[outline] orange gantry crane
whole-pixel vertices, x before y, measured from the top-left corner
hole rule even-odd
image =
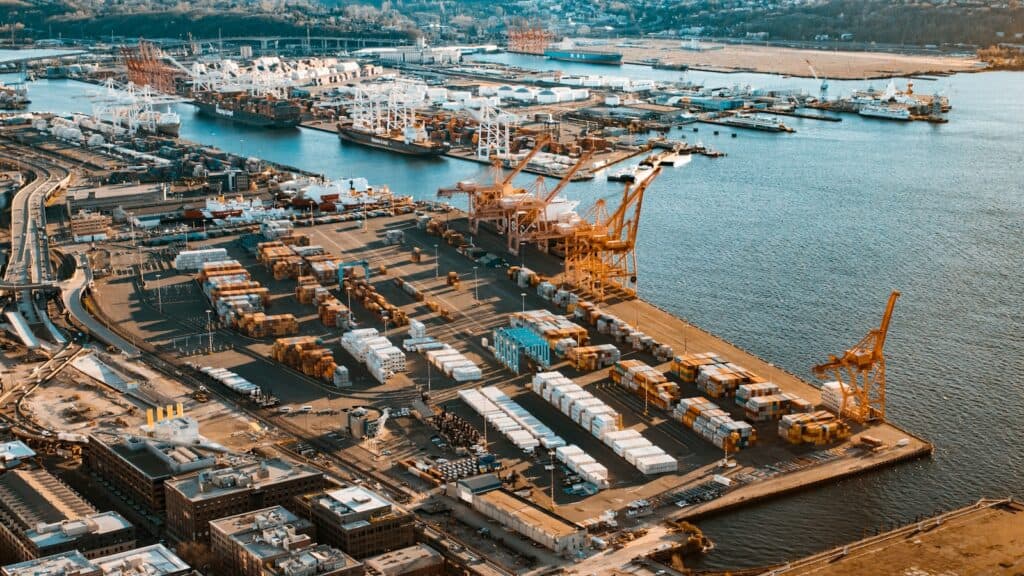
[[[534,243],[543,251],[547,251],[548,241],[556,241],[565,238],[566,233],[559,230],[557,226],[558,222],[552,219],[548,211],[549,206],[572,180],[577,172],[589,164],[595,151],[589,150],[581,154],[577,161],[562,177],[558,184],[551,191],[545,191],[545,177],[538,176],[532,193],[521,193],[508,213],[507,249],[511,254],[518,255],[521,245],[525,243]]]
[[[457,183],[455,187],[440,188],[437,193],[438,198],[450,198],[458,194],[467,194],[469,204],[468,217],[470,233],[477,234],[480,222],[491,222],[500,233],[506,233],[508,226],[508,209],[502,206],[503,199],[521,193],[523,189],[516,189],[513,185],[513,181],[540,151],[552,141],[549,135],[537,136],[534,146],[527,154],[509,173],[503,174],[501,158],[492,158],[492,165],[494,169],[494,182],[489,185],[482,185],[469,181]]]
[[[576,228],[566,239],[565,280],[577,290],[598,301],[604,301],[608,296],[615,295],[630,298],[636,297],[637,267],[636,244],[644,195],[647,188],[661,172],[661,166],[655,165],[651,173],[638,182],[626,184],[620,205],[609,215],[604,199],[599,199],[584,218],[584,223]]]
[[[883,352],[886,337],[896,301],[900,295],[900,291],[892,291],[886,309],[879,327],[871,330],[862,340],[839,356],[832,355],[829,361],[812,368],[813,373],[820,379],[830,378],[839,382],[843,398],[839,413],[859,423],[885,420],[885,361]]]
[[[122,47],[121,52],[126,67],[128,80],[137,86],[148,86],[153,90],[173,96],[176,92],[175,81],[180,72],[163,61],[163,54],[160,49],[150,43],[140,39],[136,48]]]

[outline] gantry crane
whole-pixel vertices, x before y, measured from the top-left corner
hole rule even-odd
[[[566,240],[565,279],[576,289],[599,301],[603,301],[612,293],[631,298],[636,296],[637,265],[636,242],[644,195],[647,188],[662,171],[656,160],[651,173],[637,183],[626,183],[621,203],[610,215],[604,200],[600,199],[584,218],[586,222],[575,230]]]
[[[819,99],[824,102],[827,98],[827,94],[829,85],[827,78],[821,78],[820,81]],[[819,81],[819,78],[817,73],[810,61],[805,59],[808,66],[812,75],[816,81]]]
[[[493,223],[501,234],[507,230],[508,223],[507,218],[508,210],[501,205],[502,199],[523,192],[514,188],[513,181],[534,157],[538,153],[552,141],[549,135],[537,136],[534,147],[530,151],[508,174],[502,175],[502,160],[496,156],[492,162],[495,175],[493,185],[481,185],[474,182],[460,182],[454,187],[438,189],[437,197],[449,198],[457,194],[467,194],[469,202],[468,218],[470,231],[474,234],[478,233],[480,221]]]
[[[548,212],[548,208],[554,200],[572,180],[578,171],[588,165],[594,153],[592,149],[583,153],[552,190],[544,192],[545,177],[538,177],[533,193],[523,193],[508,214],[507,249],[511,254],[518,255],[520,247],[523,243],[533,242],[545,249],[547,241],[564,238],[565,234],[558,231]]]
[[[896,301],[900,295],[900,291],[893,291],[890,296],[880,327],[871,330],[862,340],[839,356],[832,355],[828,362],[813,367],[812,372],[820,379],[832,378],[840,383],[840,388],[843,397],[839,412],[840,416],[846,416],[859,423],[885,420],[885,361],[883,351],[887,333]]]

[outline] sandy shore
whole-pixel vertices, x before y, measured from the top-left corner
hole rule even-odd
[[[620,47],[613,44],[594,47],[594,50],[623,53],[624,61],[632,63],[649,63],[652,58],[671,65],[686,64],[695,69],[723,72],[761,72],[806,77],[811,77],[807,62],[811,62],[819,75],[834,79],[858,79],[938,73],[975,71],[985,65],[977,59],[948,56],[906,55],[877,52],[853,52],[797,49],[768,46],[701,43],[701,51],[685,50],[680,47],[684,44],[681,40],[644,40],[637,42],[644,47]]]

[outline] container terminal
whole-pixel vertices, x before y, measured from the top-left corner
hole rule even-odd
[[[12,282],[7,290],[16,335],[49,369],[54,383],[69,364],[106,382],[103,402],[144,401],[143,407],[208,414],[210,441],[235,448],[263,450],[311,465],[343,483],[363,478],[418,512],[422,537],[459,542],[444,553],[479,572],[514,573],[530,566],[559,566],[578,573],[597,573],[664,548],[685,545],[679,523],[932,453],[931,444],[885,419],[884,343],[887,332],[899,329],[898,292],[872,306],[882,320],[847,351],[821,350],[819,387],[637,298],[636,238],[644,193],[674,151],[645,153],[643,173],[624,183],[621,197],[585,215],[558,208],[560,189],[587,156],[582,155],[548,196],[537,196],[511,185],[525,161],[491,183],[451,183],[439,190],[440,197],[466,196],[467,210],[394,196],[383,183],[321,183],[296,170],[149,136],[167,148],[154,154],[111,145],[73,146],[99,133],[56,118],[36,118],[4,127],[3,159],[45,178],[47,202],[69,215],[46,224],[65,284]],[[169,176],[190,168],[196,178],[245,195],[237,200],[208,199],[203,209],[189,209],[162,185],[108,185],[97,195],[94,183],[107,180],[129,159],[158,166]],[[77,437],[53,440],[68,416],[38,401],[55,392],[40,385],[22,392],[34,409],[8,412],[23,438],[72,456]],[[123,202],[151,203],[164,204],[153,225],[116,209]],[[34,307],[24,293],[64,291],[60,315]],[[91,353],[58,333],[86,333],[110,348]],[[465,554],[482,548],[482,540],[505,542],[492,554]],[[132,387],[129,374],[142,374],[149,385]],[[73,167],[89,179],[59,178]],[[540,154],[542,137],[525,154]]]

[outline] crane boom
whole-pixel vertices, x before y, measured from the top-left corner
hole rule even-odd
[[[894,290],[890,295],[880,326],[871,330],[866,336],[840,356],[832,355],[828,362],[814,366],[812,370],[816,377],[823,379],[832,378],[839,383],[839,388],[842,395],[842,404],[839,408],[839,415],[849,417],[859,423],[885,419],[885,368],[884,347],[896,301],[900,295],[899,291]]]

